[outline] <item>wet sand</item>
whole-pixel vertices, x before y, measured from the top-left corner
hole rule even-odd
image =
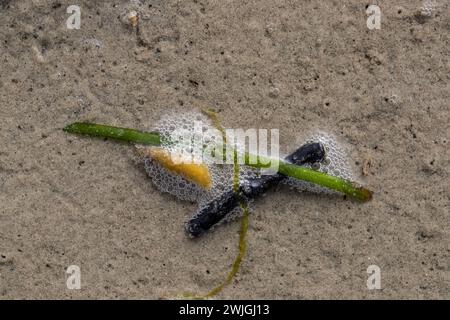
[[[358,180],[376,192],[371,202],[362,204],[327,195],[300,193],[284,188],[272,191],[254,205],[248,236],[248,251],[236,279],[215,298],[335,299],[450,298],[449,168],[450,112],[450,5],[442,0],[430,16],[419,13],[422,1],[382,2],[381,30],[369,30],[366,25],[366,3],[354,0],[345,2],[329,1],[173,1],[112,2],[76,1],[81,9],[81,29],[69,31],[66,27],[68,1],[0,1],[0,298],[26,299],[58,298],[172,298],[185,291],[205,293],[225,279],[237,252],[239,222],[228,223],[194,242],[187,238],[182,225],[197,206],[159,192],[151,183],[129,145],[68,135],[60,129],[74,121],[89,121],[148,130],[170,107],[215,109],[226,128],[279,128],[282,152],[293,150],[309,133],[319,129],[333,134],[351,150],[349,157]],[[66,289],[66,268],[72,264],[81,267],[81,290]],[[366,284],[370,264],[381,268],[381,290],[368,290]],[[138,30],[122,22],[122,13],[135,9],[140,15]]]

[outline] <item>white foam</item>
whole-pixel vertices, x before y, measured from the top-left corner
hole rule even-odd
[[[171,193],[179,199],[199,203],[200,207],[219,197],[225,192],[232,190],[234,178],[234,169],[233,165],[227,164],[215,164],[210,161],[205,161],[212,179],[212,185],[210,190],[206,190],[178,175],[174,174],[163,167],[149,156],[144,159],[144,166],[149,176],[157,188],[163,192]],[[161,120],[150,130],[159,132],[163,140],[170,140],[175,130],[182,129],[189,133],[194,133],[194,123],[200,121],[202,125],[202,130],[205,134],[215,128],[210,118],[206,115],[198,111],[190,112],[170,112],[161,118]],[[179,141],[179,143],[172,144],[163,144],[162,147],[172,153],[177,153],[182,151],[186,153],[192,152],[192,148],[186,145],[190,141]],[[247,179],[255,174],[255,169],[244,166],[240,166],[239,176],[241,181]],[[215,141],[214,137],[210,137],[206,136],[204,140],[211,144]],[[136,146],[139,148],[145,148],[145,146]]]
[[[144,167],[156,187],[163,192],[169,193],[182,200],[197,202],[200,208],[206,205],[226,192],[233,189],[234,173],[234,168],[232,164],[216,164],[208,162],[204,162],[208,167],[212,180],[212,186],[210,190],[206,190],[187,180],[167,170],[150,157],[145,157],[144,162]],[[317,132],[301,143],[293,149],[297,148],[302,144],[310,142],[321,142],[326,150],[326,161],[320,164],[319,171],[347,179],[355,180],[347,160],[347,153],[343,144],[339,144],[333,135],[321,132]],[[182,128],[191,134],[194,130],[194,123],[200,121],[203,133],[215,128],[210,118],[199,111],[183,112],[172,111],[166,114],[151,130],[159,132],[163,139],[168,139],[172,137],[175,130]],[[332,191],[316,185],[293,178],[285,178],[283,183],[300,191],[307,191],[321,193],[332,193]],[[239,176],[240,184],[244,185],[246,180],[259,174],[259,170],[243,165],[239,165]],[[171,152],[177,152],[184,151],[188,153],[193,151],[185,146],[187,141],[171,144],[163,144],[163,148]],[[239,207],[229,215],[227,220],[233,219],[242,213]],[[214,138],[210,137],[210,143],[214,143]],[[146,148],[143,146],[136,146],[140,148]]]
[[[318,142],[322,143],[326,151],[326,159],[321,163],[319,165],[318,171],[353,181],[355,179],[348,161],[347,150],[344,144],[339,143],[336,138],[336,137],[328,133],[318,131],[310,136],[304,143],[314,142]],[[336,193],[333,191],[314,184],[289,177],[283,180],[283,183],[295,188],[300,191],[306,191],[320,193]],[[309,164],[304,166],[312,168]]]

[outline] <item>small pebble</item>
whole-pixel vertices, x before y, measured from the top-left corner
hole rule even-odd
[[[272,98],[277,98],[280,94],[280,90],[278,88],[274,87],[272,87],[269,92],[269,96]]]

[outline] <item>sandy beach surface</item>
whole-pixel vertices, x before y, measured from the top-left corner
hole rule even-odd
[[[209,108],[215,110],[226,128],[278,128],[283,153],[292,150],[317,129],[332,134],[350,150],[349,159],[358,180],[375,191],[373,200],[363,204],[324,194],[302,193],[282,187],[272,191],[255,203],[247,238],[247,253],[235,280],[214,298],[335,299],[442,299],[450,299],[450,124],[450,6],[448,1],[378,1],[382,13],[380,29],[368,29],[366,8],[377,1],[220,1],[196,0],[88,1],[0,0],[0,299],[177,298],[182,292],[206,293],[224,280],[237,253],[239,221],[231,222],[194,241],[187,237],[182,226],[197,206],[162,193],[153,186],[129,145],[66,134],[61,129],[74,121],[88,121],[148,130],[169,109]],[[77,4],[81,13],[81,29],[67,29],[68,6]],[[81,290],[67,289],[68,266],[80,266]],[[381,289],[369,290],[367,284],[369,265],[380,266]],[[138,27],[131,26],[123,16],[134,9],[139,15]]]

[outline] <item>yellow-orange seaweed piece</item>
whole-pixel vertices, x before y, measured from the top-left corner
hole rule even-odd
[[[209,190],[211,188],[212,182],[211,176],[208,167],[203,163],[195,163],[190,160],[184,159],[180,155],[174,154],[167,150],[161,148],[155,147],[146,148],[139,150],[143,155],[148,156],[156,161],[169,171],[180,175],[189,181],[193,182],[204,188]]]

